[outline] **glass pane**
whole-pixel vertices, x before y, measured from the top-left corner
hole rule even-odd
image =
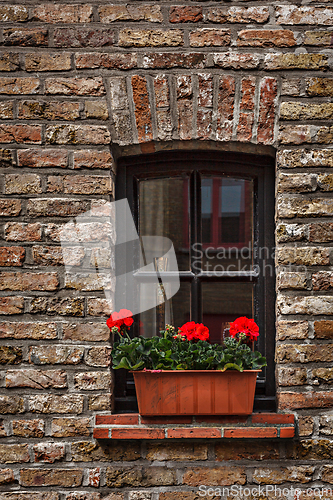
[[[254,284],[250,283],[220,283],[213,282],[202,284],[203,306],[203,324],[209,328],[210,332],[210,338],[212,343],[221,343],[222,335],[224,329],[228,328],[230,322],[241,316],[246,316],[249,318],[254,318],[254,308],[253,304],[254,288]]]
[[[139,230],[140,236],[162,236],[168,238],[172,241],[176,253],[179,270],[184,271],[189,270],[189,213],[188,178],[164,178],[160,179],[151,179],[139,181]],[[147,261],[153,262],[154,257],[160,257],[160,248],[151,248],[148,250]],[[169,250],[166,247],[165,253]]]
[[[203,177],[201,187],[201,214],[202,232],[203,270],[211,273],[225,271],[250,271],[252,262],[253,236],[253,181],[223,176],[225,177]]]
[[[166,324],[173,324],[176,328],[181,326],[186,322],[190,320],[190,283],[186,282],[181,282],[179,291],[170,299],[165,302],[161,299],[161,304],[155,308],[145,311],[140,314],[140,321],[139,334],[146,337],[150,337],[158,334],[159,331],[164,328]],[[140,286],[140,296],[144,295],[146,301],[146,294],[156,294],[160,297],[160,291],[157,286],[154,290],[150,283],[142,283]]]

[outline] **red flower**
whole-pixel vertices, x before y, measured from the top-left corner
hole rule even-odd
[[[130,327],[133,323],[132,312],[126,309],[122,309],[118,312],[114,312],[106,322],[106,323],[110,330],[112,330],[112,328],[117,328],[118,332],[122,334],[123,336],[124,330],[131,328]]]
[[[183,325],[179,330],[180,333],[189,340],[195,340],[193,341],[200,340],[208,340],[209,338],[209,332],[208,328],[201,323],[202,324],[196,324],[193,320],[192,322],[188,322]]]
[[[259,333],[259,328],[253,319],[249,319],[246,317],[240,317],[230,324],[229,332],[231,337],[235,337],[240,334],[245,334],[249,341],[254,341],[258,339]]]

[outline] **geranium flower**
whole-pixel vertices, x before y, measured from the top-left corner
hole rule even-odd
[[[194,340],[194,341],[201,340],[205,340],[205,341],[209,340],[209,329],[201,323],[200,324],[196,323],[193,321],[185,323],[179,330],[179,333],[183,336],[189,341]]]
[[[243,333],[249,341],[254,341],[258,339],[259,333],[259,328],[253,319],[249,319],[246,317],[240,317],[230,324],[229,332],[231,337],[236,337]]]
[[[132,312],[129,310],[125,309],[121,309],[119,312],[115,312],[111,314],[109,319],[106,322],[106,323],[110,330],[115,329],[122,335],[124,334],[127,329],[128,331],[130,327],[133,323]]]

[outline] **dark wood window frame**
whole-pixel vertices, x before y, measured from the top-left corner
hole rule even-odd
[[[172,151],[145,155],[120,158],[118,162],[116,190],[116,199],[127,198],[138,228],[138,181],[143,179],[174,176],[183,172],[190,174],[190,200],[193,214],[200,214],[200,204],[201,194],[197,171],[211,175],[224,175],[243,178],[253,179],[255,188],[254,203],[254,249],[255,263],[259,268],[259,273],[244,272],[234,277],[220,275],[208,277],[204,271],[198,272],[194,270],[180,272],[180,280],[191,281],[191,319],[201,323],[202,312],[201,295],[201,283],[206,281],[227,282],[253,282],[255,287],[255,318],[259,323],[261,333],[258,348],[266,357],[268,365],[258,380],[254,408],[261,411],[276,411],[274,367],[275,333],[275,281],[273,251],[274,245],[275,165],[274,159],[269,156],[227,152],[195,151]],[[117,413],[137,411],[133,378],[125,372],[120,370],[115,372],[115,409]],[[197,217],[191,216],[190,227],[190,242],[201,241],[201,219],[199,215]]]

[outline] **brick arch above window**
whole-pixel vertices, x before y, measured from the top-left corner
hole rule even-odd
[[[154,142],[178,140],[184,141],[195,140],[203,141],[248,143],[266,145],[276,145],[277,135],[277,111],[279,82],[276,78],[249,75],[219,74],[207,73],[189,74],[185,73],[180,74],[134,75],[126,77],[114,77],[110,79],[110,92],[113,124],[112,142],[122,146]]]

